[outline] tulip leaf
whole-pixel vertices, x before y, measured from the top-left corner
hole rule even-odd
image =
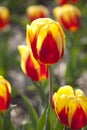
[[[80,130],[87,130],[87,126],[85,126],[85,127]]]
[[[24,126],[24,130],[33,130],[33,127],[32,129],[29,123],[26,123]]]
[[[54,126],[55,120],[56,119],[54,115],[54,111],[52,109],[50,104],[48,104],[48,106],[46,114],[46,122],[45,129],[43,130],[53,130]]]
[[[28,98],[20,92],[19,93],[19,94],[23,101],[28,111],[30,118],[32,126],[32,128],[36,129],[38,120],[38,116],[34,108],[31,104]]]
[[[27,122],[25,123],[21,126],[19,126],[21,127],[16,130],[34,130],[31,125],[31,124]]]
[[[46,104],[46,96],[44,92],[43,88],[42,88],[40,83],[37,83],[33,81],[34,85],[35,83],[36,90],[38,93],[40,97],[43,108]]]
[[[54,130],[63,130],[64,128],[63,124],[60,124],[62,123],[58,121],[58,120],[57,118],[56,124],[54,128]]]
[[[0,130],[4,130],[3,125],[3,120],[0,114]]]
[[[12,109],[8,109],[6,112],[5,114],[4,112],[4,119],[3,117],[4,121],[4,130],[16,130],[16,129],[11,120],[10,114],[11,110]]]
[[[39,119],[37,127],[37,130],[44,130],[45,122],[46,124],[46,119],[47,107],[46,107],[43,113]]]

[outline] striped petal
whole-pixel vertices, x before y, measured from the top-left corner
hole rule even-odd
[[[53,9],[53,14],[56,20],[60,22],[66,29],[72,32],[76,31],[80,26],[81,21],[80,20],[80,14],[81,16],[79,8],[76,7],[76,6],[68,4],[66,4],[60,7],[58,7],[58,6]]]
[[[42,5],[31,5],[33,6],[29,6],[26,11],[27,16],[30,22],[31,21],[32,21],[39,18],[43,18],[48,17],[49,13],[48,9],[46,7]]]
[[[8,8],[3,6],[0,6],[0,29],[4,29],[8,24],[9,26],[10,13]]]
[[[24,46],[19,46],[19,51],[21,55],[21,67],[24,73],[33,80],[38,81],[45,79],[48,77],[48,71],[47,66],[44,65],[36,61],[36,60],[33,56],[32,52],[29,50],[28,46],[26,46],[22,45]]]
[[[35,59],[42,63],[42,64],[46,64],[48,65],[56,63],[63,57],[65,46],[65,36],[63,30],[58,22],[56,22],[49,18],[42,18],[44,19],[39,19],[35,20],[31,23],[31,27],[28,27],[27,30],[28,30],[27,33],[27,37],[28,43],[30,43],[33,55],[34,55]]]
[[[5,77],[0,76],[0,111],[4,111],[4,110],[8,109],[9,106],[11,101],[11,95],[10,97],[11,90],[11,86],[9,82],[5,79],[3,78]]]
[[[60,87],[58,91],[55,94],[54,92],[53,99],[53,107],[56,114],[58,118],[61,122],[62,123],[73,130],[76,129],[80,129],[85,126],[87,125],[87,98],[82,90],[78,89],[74,91],[72,87],[68,85],[65,86],[61,87]]]

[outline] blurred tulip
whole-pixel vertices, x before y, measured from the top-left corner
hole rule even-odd
[[[53,104],[55,112],[58,118],[61,122],[62,123],[73,130],[80,129],[86,125],[87,125],[87,98],[83,92],[82,90],[78,89],[74,91],[72,87],[68,85],[62,87],[60,87],[58,91],[55,94],[54,92],[53,99]]]
[[[72,3],[73,4],[75,4],[79,1],[77,0],[57,0],[55,1],[61,5]]]
[[[79,11],[78,7],[68,4],[66,4],[64,5],[59,7],[59,6],[54,8],[53,10],[53,14],[56,20],[60,22],[66,29],[72,32],[73,32],[80,28],[80,20],[81,22],[80,18],[81,20],[80,15],[80,9]]]
[[[32,52],[30,51],[28,46],[26,46],[22,45],[18,47],[19,51],[21,55],[21,67],[24,73],[33,80],[38,81],[40,81],[47,78],[48,76],[48,71],[47,66],[46,66],[42,64],[37,62],[33,56]]]
[[[45,6],[41,5],[31,5],[33,6],[29,6],[26,11],[27,16],[30,22],[31,21],[32,21],[38,18],[44,18],[49,16],[49,11]]]
[[[11,92],[11,86],[9,82],[5,79],[3,78],[5,77],[0,76],[0,112],[7,110],[10,104],[11,100],[10,94]]]
[[[9,26],[9,22],[10,20],[9,21],[10,17],[10,13],[8,8],[3,6],[0,6],[0,30],[5,28],[5,26],[6,28],[8,24]]]
[[[49,65],[52,64],[56,63],[63,57],[65,46],[65,36],[62,28],[60,24],[49,18],[42,18],[35,20],[30,24],[32,25],[27,25],[27,42],[29,46],[31,46],[33,54],[35,58],[36,59],[40,61],[41,63]]]

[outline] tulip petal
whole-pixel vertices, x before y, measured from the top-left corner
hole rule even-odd
[[[71,128],[75,128],[79,129],[85,126],[87,121],[87,117],[86,114],[83,109],[77,101],[74,101],[76,102],[72,102],[70,105],[69,114],[69,120],[70,126]],[[70,120],[71,118],[71,122]]]
[[[72,87],[68,85],[67,85],[65,86],[64,86],[60,88],[59,89],[55,94],[54,92],[53,99],[53,107],[58,118],[61,122],[62,123],[68,127],[72,129],[80,129],[85,126],[87,125],[87,98],[83,92],[83,91],[79,89],[75,90],[75,93]]]
[[[58,6],[53,9],[53,14],[56,19],[57,20],[68,30],[72,32],[76,31],[80,26],[81,21],[80,20],[80,14],[81,16],[79,8],[76,7],[70,4],[66,4],[60,7],[58,7]]]
[[[5,103],[4,97],[0,96],[0,111],[4,110],[6,108]]]
[[[26,35],[28,43],[32,50],[32,52],[34,56],[34,58],[43,64],[47,64],[46,65],[57,63],[63,56],[65,47],[65,36],[63,30],[60,25],[60,24],[56,22],[49,18],[40,18],[36,20],[34,20],[31,24],[31,26],[27,26],[27,37]]]
[[[40,68],[40,67],[37,63],[33,58],[30,57],[32,56],[29,56],[26,61],[26,62],[25,66],[27,75],[33,79],[34,80],[38,81],[39,79],[39,75],[37,74],[41,72],[38,72]]]
[[[69,111],[67,104],[67,100],[68,102],[66,95],[62,95],[57,99],[56,104],[58,107],[56,107],[56,112],[60,120],[63,124],[68,125],[68,109]]]
[[[48,10],[45,6],[41,5],[31,5],[33,6],[29,6],[26,11],[28,19],[31,21],[32,21],[39,18],[44,18],[48,16],[49,15],[49,11]]]
[[[0,77],[0,111],[4,111],[5,110],[9,107],[11,99],[10,95],[11,91],[11,87],[10,83],[1,76]]]
[[[31,49],[28,48],[30,47],[23,45],[19,46],[18,45],[19,52],[21,55],[21,67],[24,73],[33,80],[38,81],[43,80],[41,79],[46,79],[48,76],[48,71],[47,66],[44,65],[38,62],[34,57],[32,53]]]
[[[65,39],[63,37],[64,34],[62,29],[58,23],[51,22],[48,26],[49,27],[44,27],[43,30],[40,31],[37,42],[37,52],[39,56],[40,54],[40,57],[39,57],[41,61],[45,63],[46,62],[48,64],[57,62],[62,57],[64,52],[64,48],[62,48],[66,45],[64,45],[65,43]]]
[[[48,78],[48,67],[42,64],[40,64],[40,73],[41,77],[40,75],[41,79],[46,79],[47,76]]]
[[[4,29],[9,23],[10,15],[9,9],[7,7],[1,6],[0,7],[0,29]]]
[[[66,96],[70,95],[74,95],[74,92],[72,87],[68,85],[65,86],[61,87],[60,87],[57,93],[57,96],[61,96],[63,94],[68,95]]]

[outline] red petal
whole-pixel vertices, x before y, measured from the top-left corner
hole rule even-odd
[[[5,105],[5,101],[4,97],[0,96],[0,111],[5,110],[6,109]]]
[[[68,109],[67,112],[65,107],[64,109],[62,109],[60,113],[58,113],[59,118],[62,123],[68,126]]]
[[[48,34],[44,40],[39,54],[40,61],[45,64],[52,64],[58,62],[58,61],[60,58],[59,50],[58,49],[57,44],[52,35],[49,31]]]
[[[28,76],[32,79],[36,81],[40,80],[39,79],[38,72],[36,69],[34,64],[30,58],[30,55],[27,59],[25,67],[26,67],[26,71]]]
[[[40,64],[40,75],[43,79],[44,78],[48,77],[48,70],[47,66],[43,65],[44,64]]]
[[[73,20],[70,16],[68,24],[66,20],[65,22],[65,20],[62,16],[61,18],[61,21],[64,27],[69,30],[72,30],[72,28],[77,30],[80,26],[80,18],[78,16],[74,16]],[[75,20],[74,21],[74,19],[75,19]]]
[[[9,106],[11,101],[11,97],[8,89],[7,87],[7,91],[6,95],[7,93],[6,102],[6,110]]]
[[[36,60],[37,58],[38,60],[38,56],[36,47],[37,41],[37,37],[35,36],[31,44],[32,52]],[[32,34],[31,33],[31,35],[32,35]]]
[[[84,127],[87,123],[86,115],[82,108],[80,107],[78,107],[74,114],[72,118],[71,127],[72,128],[77,128],[78,129]]]

